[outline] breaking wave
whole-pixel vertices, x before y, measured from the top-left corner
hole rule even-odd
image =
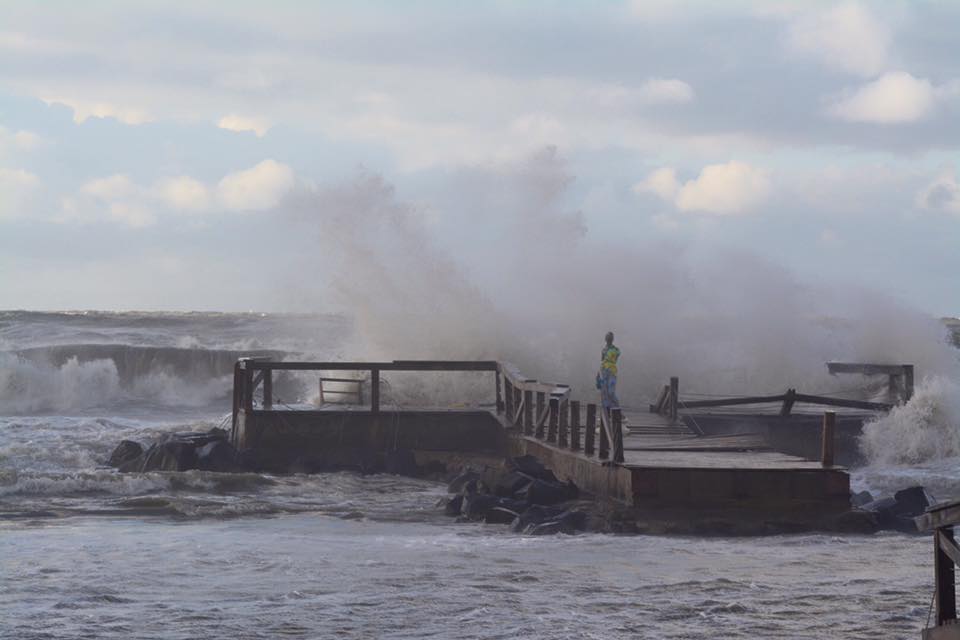
[[[861,448],[871,465],[891,465],[918,464],[960,456],[960,386],[953,380],[938,376],[924,380],[908,403],[894,407],[888,414],[865,424],[860,442]]]
[[[0,353],[0,411],[5,413],[73,410],[109,406],[122,402],[134,401],[185,406],[205,406],[228,397],[231,388],[233,367],[238,358],[246,356],[268,356],[279,359],[285,352],[262,350],[254,351],[210,350],[191,348],[153,347],[125,345],[79,344],[39,347]]]

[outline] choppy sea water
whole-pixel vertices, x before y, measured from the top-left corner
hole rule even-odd
[[[388,476],[179,473],[118,474],[102,464],[121,438],[147,441],[165,432],[208,429],[221,423],[229,403],[229,357],[211,357],[207,350],[281,349],[298,356],[335,357],[350,328],[341,318],[206,314],[32,314],[20,312],[0,315],[0,424],[0,638],[422,638],[702,638],[917,638],[927,617],[932,589],[932,544],[927,537],[888,533],[871,536],[801,535],[735,539],[597,535],[530,537],[508,533],[503,526],[453,522],[436,507],[446,493],[441,484]],[[943,497],[960,494],[960,475],[956,458],[909,465],[878,465],[855,471],[855,485],[888,491],[922,481]]]

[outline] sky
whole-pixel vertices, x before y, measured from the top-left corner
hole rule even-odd
[[[783,269],[796,283],[838,283],[889,296],[926,314],[960,316],[960,44],[960,2],[662,2],[211,2],[3,2],[0,29],[0,308],[323,311],[337,308],[333,290],[363,270],[363,255],[378,251],[370,221],[358,222],[340,194],[360,185],[393,201],[382,215],[415,217],[418,234],[405,246],[459,272],[483,295],[507,279],[500,256],[535,247],[561,261],[573,236],[603,262],[610,246],[678,261],[701,255],[753,255],[758,269]],[[623,272],[612,259],[600,286],[616,288],[652,274]]]

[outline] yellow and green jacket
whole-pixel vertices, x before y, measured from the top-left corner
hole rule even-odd
[[[617,366],[617,362],[620,355],[620,350],[613,345],[603,347],[601,358],[601,370],[608,370],[613,375],[617,375],[618,370]]]

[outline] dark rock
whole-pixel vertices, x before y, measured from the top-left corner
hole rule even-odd
[[[464,495],[462,502],[461,515],[470,520],[477,520],[484,519],[489,511],[495,507],[499,506],[498,500],[495,496],[477,493]]]
[[[895,503],[894,512],[897,516],[912,518],[923,514],[929,506],[933,503],[933,500],[922,486],[916,486],[899,491],[894,494]]]
[[[494,487],[494,493],[499,496],[504,497],[512,497],[520,492],[528,486],[533,480],[533,478],[519,471],[513,471],[498,478]]]
[[[865,504],[860,508],[873,514],[880,529],[890,529],[908,533],[918,533],[913,517],[922,514],[925,506],[920,510],[921,505],[929,504],[924,493],[921,497],[915,489],[919,489],[922,493],[922,488],[913,488],[896,493],[902,497],[902,502],[895,498],[884,498]]]
[[[488,510],[484,518],[486,523],[495,524],[510,524],[528,507],[527,503],[507,498],[497,498],[495,506]]]
[[[535,479],[513,495],[517,499],[523,500],[531,504],[542,505],[553,505],[577,498],[579,494],[578,488],[571,482],[565,483],[551,482]]]
[[[398,449],[387,453],[385,457],[385,467],[386,473],[391,474],[404,476],[415,477],[419,475],[420,469],[418,465],[413,451],[409,449]]]
[[[572,534],[586,529],[587,519],[587,514],[581,511],[571,510],[564,512],[554,519],[544,523],[529,525],[523,532],[533,535],[553,535],[561,533]]]
[[[507,469],[511,471],[516,471],[530,477],[552,483],[558,482],[558,480],[551,470],[547,469],[537,458],[531,455],[526,455],[507,459],[506,464]]]
[[[194,443],[177,439],[172,439],[154,444],[146,451],[140,471],[144,472],[153,471],[184,471],[196,468],[196,451]]]
[[[144,451],[142,446],[136,442],[128,440],[122,440],[119,445],[115,448],[110,457],[108,463],[111,466],[116,468],[121,466],[140,457]]]
[[[522,532],[532,525],[542,524],[547,521],[555,519],[566,510],[565,509],[539,505],[532,505],[526,509],[515,519],[511,525],[511,530],[515,532]]]
[[[239,466],[246,471],[257,472],[263,470],[263,465],[258,451],[251,448],[240,450],[237,455],[237,461]]]
[[[214,440],[196,449],[196,468],[202,470],[220,472],[233,472],[239,470],[239,466],[237,462],[237,455],[234,447],[224,440]]]
[[[445,514],[451,516],[457,516],[461,514],[464,496],[459,494],[450,499],[445,506]]]
[[[480,479],[480,474],[472,470],[468,470],[461,473],[451,480],[448,485],[448,493],[461,493],[469,482],[473,482],[474,486]]]
[[[869,491],[862,491],[851,495],[850,501],[852,506],[859,507],[874,501],[874,497],[870,493]]]
[[[420,476],[437,480],[442,480],[447,472],[447,467],[442,461],[436,460],[432,460],[425,463],[420,469]]]

